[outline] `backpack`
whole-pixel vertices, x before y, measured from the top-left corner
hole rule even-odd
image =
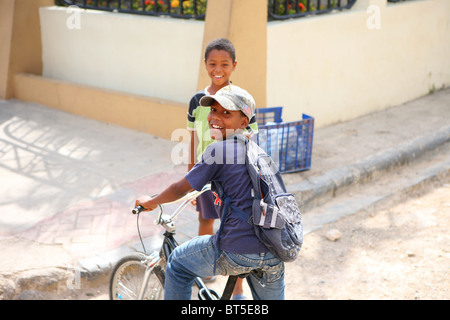
[[[223,191],[223,189],[217,181],[212,181],[215,185],[218,192],[218,196],[225,202],[224,215],[228,214],[231,206],[240,218],[254,226],[255,233],[258,238],[268,249],[272,253],[282,261],[287,262],[292,261],[296,259],[303,243],[303,230],[301,222],[301,213],[294,197],[292,193],[287,193],[281,174],[271,157],[252,140],[240,135],[235,135],[236,139],[245,143],[246,155],[246,162],[247,170],[251,179],[253,188],[252,193],[253,198],[252,213],[251,217],[240,209],[230,203],[230,199]],[[223,217],[221,225],[219,229],[219,235],[225,221],[226,217]]]

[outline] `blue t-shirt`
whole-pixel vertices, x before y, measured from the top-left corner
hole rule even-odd
[[[212,181],[218,181],[222,187],[224,191],[230,198],[233,205],[239,208],[250,216],[252,209],[253,198],[251,194],[252,184],[245,163],[244,143],[240,143],[236,140],[231,138],[223,141],[219,141],[209,145],[203,154],[201,160],[187,173],[186,178],[191,186],[196,190],[201,190],[204,185]],[[225,222],[220,238],[219,245],[219,249],[232,253],[245,254],[268,252],[264,244],[259,241],[254,232],[253,226],[243,220],[231,209],[231,210]],[[224,205],[217,195],[217,191],[212,183],[212,191],[216,198],[214,204],[220,219],[223,217]],[[217,233],[216,235],[214,241],[217,241]]]

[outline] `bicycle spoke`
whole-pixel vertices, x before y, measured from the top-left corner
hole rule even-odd
[[[118,284],[118,288],[119,286],[127,295],[133,299],[137,299],[137,295],[120,281]],[[117,293],[121,296],[119,298],[124,300],[123,293],[122,294],[121,294]]]

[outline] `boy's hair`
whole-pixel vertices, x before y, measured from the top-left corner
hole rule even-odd
[[[234,63],[236,59],[236,55],[234,46],[231,41],[225,38],[218,38],[213,40],[207,45],[207,46],[205,50],[205,60],[207,60],[209,53],[213,50],[223,50],[229,53]]]

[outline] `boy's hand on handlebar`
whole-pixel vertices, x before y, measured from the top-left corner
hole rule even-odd
[[[162,192],[159,194],[157,194],[153,197],[147,196],[149,195],[139,197],[135,203],[136,207],[140,206],[144,208],[144,210],[138,210],[141,211],[151,211],[155,209],[160,205],[165,203],[169,203],[178,200],[184,196],[193,189],[185,177],[178,181],[173,183]],[[137,209],[133,211],[138,211]]]
[[[142,211],[151,211],[157,208],[158,206],[158,204],[156,204],[152,201],[152,197],[148,196],[142,196],[138,198],[135,203],[135,207],[141,206],[145,209]]]

